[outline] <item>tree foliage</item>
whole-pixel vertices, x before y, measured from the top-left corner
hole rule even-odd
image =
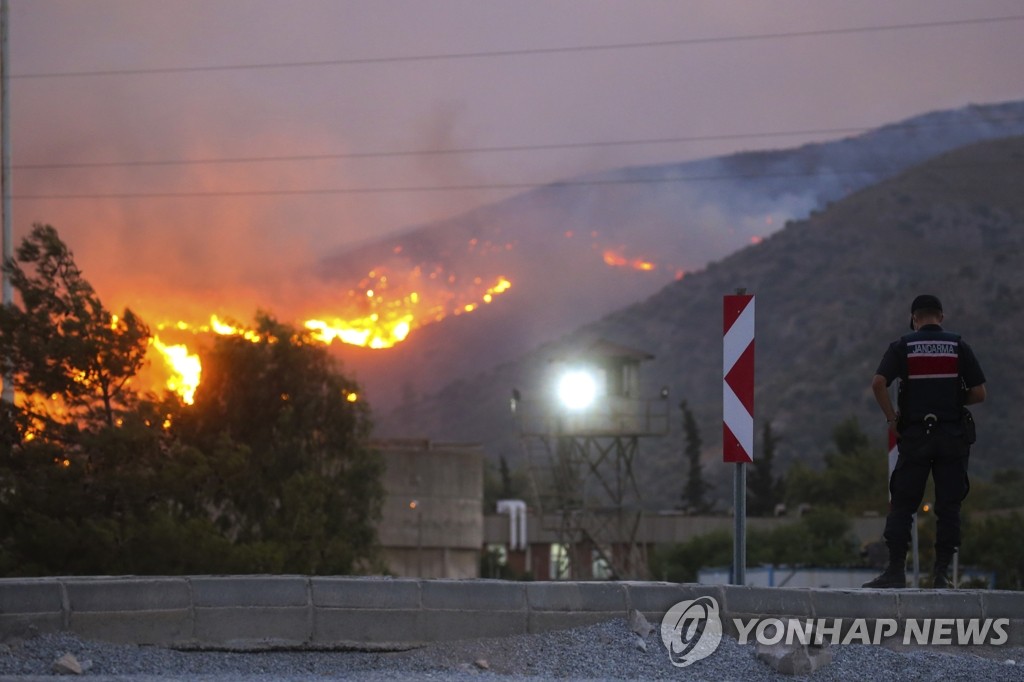
[[[880,446],[873,446],[854,417],[840,423],[833,431],[833,449],[824,454],[825,469],[819,472],[799,462],[794,463],[787,473],[785,485],[787,503],[792,509],[804,504],[835,507],[853,514],[869,512],[885,513],[887,507],[888,469],[887,453]]]
[[[0,313],[0,356],[8,359],[18,397],[16,404],[0,403],[0,575],[149,573],[153,574],[257,572],[347,573],[369,566],[375,556],[375,526],[382,498],[380,457],[369,447],[370,415],[365,402],[350,400],[358,391],[322,347],[264,314],[258,318],[261,339],[257,344],[237,337],[217,337],[209,351],[196,404],[185,407],[174,394],[137,396],[130,389],[130,381],[142,366],[150,332],[130,310],[116,317],[106,310],[53,227],[36,225],[18,250],[16,259],[6,264],[21,304],[5,305]]]
[[[688,471],[686,484],[682,496],[682,507],[694,513],[705,513],[709,511],[714,503],[708,500],[710,486],[704,479],[701,459],[702,449],[702,441],[699,429],[694,415],[687,402],[683,400],[680,404],[686,441],[685,456]]]
[[[747,538],[747,563],[752,566],[764,564],[803,566],[840,567],[857,565],[860,561],[856,539],[852,534],[850,522],[846,515],[834,509],[814,510],[796,521],[770,530],[750,529]],[[717,530],[692,538],[688,542],[661,548],[652,555],[650,571],[655,578],[675,582],[696,582],[701,568],[731,566],[733,559],[733,536],[729,530]]]
[[[651,554],[650,565],[650,574],[654,579],[672,582],[697,582],[699,572],[702,568],[728,566],[732,564],[733,540],[731,532],[727,530],[716,530],[693,538],[687,542],[673,545],[659,547]]]
[[[160,426],[162,420],[147,419],[145,407],[125,417],[118,427],[84,431],[74,445],[81,456],[67,459],[65,445],[42,436],[0,450],[0,476],[5,488],[0,503],[0,573],[11,575],[81,574],[138,574],[202,572],[228,572],[248,569],[237,551],[206,514],[202,499],[191,493],[203,483],[205,457],[179,444]]]
[[[201,451],[222,453],[214,459],[213,484],[208,492],[218,510],[217,519],[243,542],[274,542],[286,549],[283,570],[311,572],[350,570],[357,558],[366,554],[374,543],[373,527],[379,516],[383,464],[378,454],[369,448],[370,419],[366,403],[347,399],[358,394],[358,386],[341,374],[325,347],[262,313],[255,328],[263,341],[255,343],[239,336],[218,337],[203,363],[204,375],[191,410],[184,414],[180,430],[183,440]]]
[[[981,480],[972,476],[970,493],[964,502],[964,508],[970,510],[995,510],[1019,508],[1024,502],[1024,472],[1016,469],[1001,469],[994,471],[989,480]]]
[[[747,510],[750,516],[769,516],[773,514],[777,504],[781,502],[784,496],[784,481],[781,476],[776,477],[774,473],[775,454],[781,438],[773,431],[771,422],[766,422],[763,429],[762,446],[760,456],[754,459],[747,481],[747,491],[750,497],[747,503]]]
[[[529,476],[524,468],[518,467],[514,469],[509,466],[506,456],[501,455],[496,468],[492,461],[485,461],[484,472],[483,508],[485,513],[493,513],[498,500],[507,499],[527,499],[531,497]]]
[[[1015,590],[1024,590],[1024,544],[1016,541],[1024,520],[1024,515],[1017,511],[1006,514],[993,514],[971,521],[964,535],[963,545],[960,551],[963,564],[982,567],[995,572],[995,584],[992,588]]]
[[[126,389],[127,382],[143,365],[149,338],[149,329],[127,308],[118,317],[107,310],[75,264],[73,256],[52,226],[36,224],[16,252],[16,258],[4,264],[23,306],[7,305],[0,308],[0,343],[13,374],[14,388],[25,396],[44,399],[56,397],[75,420],[89,424],[101,422],[109,427],[114,424],[116,410],[133,399]],[[43,402],[36,404],[34,418],[52,422],[51,411]]]
[[[781,526],[765,534],[760,543],[762,549],[758,553],[759,562],[778,565],[832,567],[854,566],[860,563],[859,544],[852,532],[852,527],[848,515],[838,509],[824,507],[812,511],[804,515],[795,523]]]

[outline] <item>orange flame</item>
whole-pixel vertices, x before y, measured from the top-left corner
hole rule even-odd
[[[620,253],[612,249],[606,249],[603,253],[603,259],[606,264],[613,267],[628,267],[642,271],[653,271],[657,267],[651,262],[638,258],[630,260]]]
[[[190,353],[185,344],[168,345],[162,342],[157,335],[151,338],[151,344],[161,355],[169,371],[170,375],[166,382],[167,388],[180,396],[185,403],[191,405],[194,401],[194,395],[200,381],[202,370],[200,358],[195,354]]]
[[[211,315],[210,326],[210,330],[219,335],[234,335],[241,336],[245,339],[257,344],[262,340],[260,336],[257,332],[239,327],[233,325],[222,321],[215,315]]]
[[[215,313],[210,318],[209,324],[201,325],[194,325],[181,321],[174,324],[173,327],[179,331],[197,333],[211,333],[221,335],[234,335],[241,336],[247,340],[256,343],[262,340],[258,332],[244,328],[220,319]],[[158,329],[163,330],[169,325],[163,324],[158,326]]]
[[[491,286],[484,287],[483,278],[477,277],[462,287],[458,286],[459,278],[453,274],[445,274],[439,266],[425,276],[421,268],[416,266],[405,278],[389,277],[384,267],[374,268],[361,282],[358,289],[350,291],[346,308],[357,313],[343,318],[308,319],[303,324],[314,340],[330,345],[336,339],[344,343],[374,349],[390,348],[406,340],[413,330],[452,315],[469,313],[489,303],[512,287],[511,281],[502,276],[496,278]],[[167,343],[155,334],[150,345],[160,354],[166,388],[179,395],[185,403],[192,404],[202,373],[200,357],[185,343]],[[209,324],[195,325],[180,321],[172,325],[159,325],[158,330],[168,333],[213,334],[239,336],[254,343],[276,341],[211,314]],[[351,393],[346,396],[349,401],[357,401],[358,395]],[[422,286],[427,293],[422,294],[417,289]]]
[[[312,332],[315,339],[328,344],[337,339],[348,344],[378,349],[391,347],[407,338],[413,321],[412,314],[403,315],[396,320],[382,320],[376,313],[367,317],[345,321],[336,319],[333,323],[315,319],[307,320],[304,326]]]
[[[481,303],[488,304],[497,296],[511,288],[512,284],[506,277],[500,277],[475,300],[465,302],[452,290],[459,279],[453,274],[446,275],[438,267],[424,278],[421,267],[414,268],[406,277],[404,283],[396,283],[397,278],[389,276],[383,267],[372,270],[360,284],[360,289],[349,292],[353,307],[363,309],[365,314],[347,318],[311,319],[304,323],[305,328],[313,332],[314,338],[327,344],[336,339],[349,344],[375,349],[390,348],[403,341],[417,328],[442,319],[449,314],[457,315],[474,311]],[[472,290],[482,286],[482,278],[476,277],[468,288]],[[432,293],[423,296],[417,289],[422,286]],[[439,287],[435,284],[438,280],[444,283]]]

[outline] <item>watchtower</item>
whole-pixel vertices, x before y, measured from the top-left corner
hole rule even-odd
[[[588,345],[567,349],[550,359],[546,389],[525,398],[514,390],[512,405],[530,475],[534,499],[543,526],[556,533],[563,552],[558,576],[579,579],[590,577],[643,578],[646,573],[646,551],[637,539],[643,513],[634,468],[641,438],[665,436],[669,427],[668,389],[653,397],[641,396],[640,364],[655,357],[645,352],[600,339]]]

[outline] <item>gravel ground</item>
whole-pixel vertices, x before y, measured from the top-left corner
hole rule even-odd
[[[790,677],[777,673],[755,658],[755,647],[724,636],[718,649],[709,657],[682,669],[673,667],[656,631],[645,639],[646,651],[642,651],[625,618],[578,629],[512,637],[441,643],[403,652],[284,651],[251,653],[175,650],[149,646],[117,645],[85,641],[68,634],[48,634],[0,644],[0,680],[54,682],[54,662],[68,652],[87,668],[82,676],[93,682],[208,680],[212,682],[287,682],[305,680],[495,680],[634,680],[685,679],[689,681],[737,681],[812,680],[816,682],[847,680],[933,680],[947,682],[982,680],[1024,680],[1024,648],[963,649],[950,653],[923,649],[900,651],[869,645],[833,646],[834,661],[809,677]]]

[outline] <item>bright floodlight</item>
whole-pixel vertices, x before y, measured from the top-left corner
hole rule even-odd
[[[591,373],[581,370],[571,370],[562,375],[557,386],[557,395],[564,406],[572,410],[583,410],[593,403],[597,395],[597,382]]]

